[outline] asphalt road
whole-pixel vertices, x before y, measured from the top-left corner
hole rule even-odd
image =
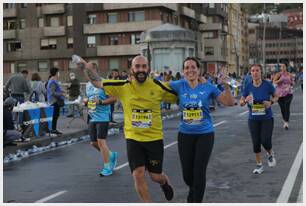
[[[303,135],[303,114],[302,93],[299,88],[295,93],[291,108],[290,129],[286,132],[282,127],[282,121],[278,104],[273,104],[273,109],[275,121],[273,137],[273,148],[276,154],[277,164],[276,168],[268,168],[266,160],[267,155],[263,152],[265,172],[260,175],[251,174],[255,164],[250,135],[248,129],[246,107],[217,108],[213,115],[215,127],[215,142],[213,152],[207,170],[207,184],[205,196],[203,202],[216,203],[272,203],[277,201],[287,177],[302,143]],[[120,153],[117,168],[111,177],[99,177],[98,172],[101,168],[101,159],[98,152],[87,143],[81,143],[35,156],[16,162],[5,164],[3,178],[4,187],[3,197],[5,202],[21,202],[28,203],[36,201],[54,203],[85,203],[99,203],[103,202],[110,203],[116,202],[120,203],[139,202],[127,162],[125,143],[123,134],[108,137],[109,148]],[[168,174],[175,189],[175,198],[170,202],[177,202],[182,203],[186,202],[187,188],[183,181],[179,160],[176,141],[178,122],[178,118],[164,121],[164,143],[165,147],[164,162],[164,172]],[[297,166],[297,178],[290,182],[294,183],[288,202],[297,202],[299,196],[303,175],[302,167]],[[151,182],[147,176],[152,202],[167,202],[157,184]],[[285,189],[289,189],[288,184]]]

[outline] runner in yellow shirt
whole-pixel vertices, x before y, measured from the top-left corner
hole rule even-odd
[[[161,114],[160,105],[162,101],[172,103],[177,102],[176,93],[165,84],[153,79],[148,78],[150,71],[147,59],[142,56],[137,56],[132,60],[131,71],[134,80],[105,80],[101,81],[99,76],[92,68],[92,64],[87,62],[80,58],[78,62],[81,67],[94,86],[98,88],[103,88],[107,95],[119,98],[122,103],[124,114],[124,131],[127,144],[127,153],[129,164],[135,183],[135,188],[140,198],[144,202],[150,202],[150,197],[147,184],[145,178],[145,171],[147,168],[152,181],[159,183],[164,193],[167,200],[170,201],[173,197],[173,189],[169,182],[169,178],[162,172],[163,154],[163,138]]]

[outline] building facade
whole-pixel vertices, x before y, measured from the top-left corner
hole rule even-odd
[[[202,36],[204,44],[204,58],[203,62],[205,70],[209,73],[214,74],[212,73],[217,73],[220,68],[224,67],[227,63],[226,59],[227,53],[227,49],[226,51],[227,45],[226,37],[228,30],[228,26],[227,28],[228,23],[227,18],[228,5],[221,3],[206,3],[201,5],[204,12],[205,16],[207,16],[207,23],[202,25],[199,30],[202,32]]]
[[[302,30],[283,28],[281,32],[279,27],[267,25],[266,29],[265,48],[265,64],[288,63],[293,62],[297,66],[303,63],[303,34]],[[249,23],[249,36],[250,64],[257,63],[263,64],[263,24],[253,24]]]
[[[204,58],[204,48],[199,27],[206,22],[206,18],[201,11],[200,4],[159,4],[155,3],[139,4],[117,4],[111,3],[79,4],[75,3],[71,4],[21,4],[5,3],[3,12],[4,38],[3,44],[4,56],[4,69],[5,79],[9,74],[18,72],[24,69],[28,69],[31,73],[38,72],[46,79],[50,67],[59,67],[63,73],[67,73],[71,71],[79,72],[71,62],[71,54],[77,54],[89,60],[98,64],[101,74],[105,75],[112,69],[127,70],[131,63],[133,57],[141,53],[140,43],[140,36],[142,32],[165,23],[169,23],[195,32],[197,47],[194,55],[200,59]]]

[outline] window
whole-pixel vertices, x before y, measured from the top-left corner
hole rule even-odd
[[[51,17],[50,20],[50,26],[53,27],[59,27],[60,23],[59,25],[59,17]]]
[[[39,72],[44,71],[48,71],[48,62],[46,61],[39,61],[38,64],[38,71],[41,71]]]
[[[87,47],[96,47],[96,37],[94,36],[88,36],[87,39]]]
[[[193,57],[194,55],[194,49],[193,48],[189,48],[188,50],[189,52],[188,56],[189,54],[189,57]]]
[[[217,38],[218,36],[218,35],[217,31],[212,31],[210,32],[205,32],[203,33],[204,39],[208,39]]]
[[[12,20],[6,20],[5,19],[4,24],[3,27],[4,25],[4,30],[13,30],[17,29],[17,27],[16,20],[14,19]]]
[[[25,70],[27,65],[25,64],[27,63],[21,62],[16,64],[18,65],[16,66],[17,68],[17,72],[22,72],[20,71]]]
[[[118,45],[118,36],[110,36],[110,45]]]
[[[14,41],[12,42],[8,42],[7,45],[7,51],[10,52],[21,51],[22,49],[22,45],[20,41]]]
[[[88,16],[88,23],[91,24],[96,24],[96,14],[92,14]]]
[[[205,47],[204,50],[205,55],[208,56],[213,56],[214,54],[214,48],[212,47]]]
[[[20,29],[25,29],[26,25],[26,23],[25,19],[20,19]]]
[[[41,49],[56,49],[57,45],[57,40],[55,39],[41,39]]]
[[[5,3],[3,6],[4,9],[7,9],[16,8],[16,5],[13,3]]]
[[[27,8],[27,3],[21,3],[21,8]]]
[[[117,58],[110,58],[109,61],[109,70],[115,69],[119,69],[119,59]]]
[[[140,42],[140,34],[132,34],[130,38],[130,43],[133,45],[141,43]]]
[[[71,16],[67,16],[67,24],[68,28],[69,26],[73,26],[73,17]]]
[[[117,13],[108,13],[108,23],[117,23]]]
[[[38,27],[44,27],[44,18],[39,18],[38,21]]]
[[[129,12],[128,15],[128,21],[143,21],[145,20],[144,15],[144,11],[136,11],[132,12]]]
[[[73,37],[68,37],[67,40],[67,48],[73,48],[73,41],[74,43]]]
[[[209,8],[215,8],[215,3],[209,3]]]

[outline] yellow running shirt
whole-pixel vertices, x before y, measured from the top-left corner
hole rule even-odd
[[[175,103],[177,99],[174,91],[170,89],[168,85],[158,81],[148,78],[145,82],[141,84],[134,80],[130,81],[126,80],[103,80],[103,88],[107,95],[119,98],[122,104],[124,113],[124,130],[126,139],[131,139],[142,142],[147,142],[152,141],[159,140],[163,138],[161,114],[161,110],[160,109],[162,101],[170,103]]]

